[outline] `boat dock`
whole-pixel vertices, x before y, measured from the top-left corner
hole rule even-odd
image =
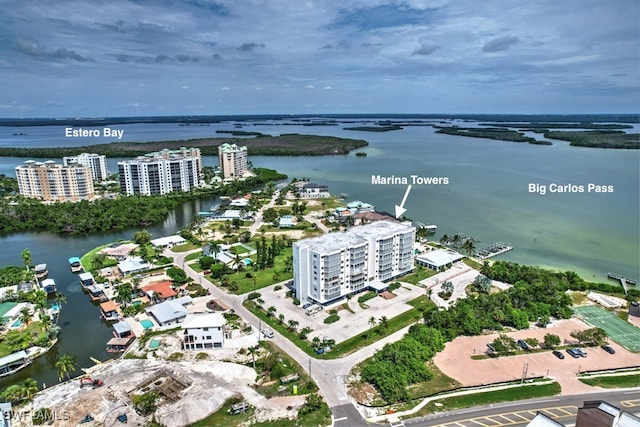
[[[623,277],[623,276],[611,273],[608,273],[607,277],[612,280],[616,280],[620,282],[624,290],[625,294],[628,293],[628,285],[632,285],[635,287],[638,283],[634,280]]]
[[[475,256],[480,259],[487,259],[492,257],[497,256],[512,250],[512,247],[502,242],[497,242],[485,248],[481,249],[476,252]]]

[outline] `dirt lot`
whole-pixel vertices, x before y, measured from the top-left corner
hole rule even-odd
[[[164,390],[171,390],[171,395],[160,403],[156,416],[163,425],[174,426],[189,425],[215,411],[231,396],[239,393],[251,405],[256,408],[256,418],[260,421],[295,416],[299,407],[304,403],[304,396],[282,397],[268,400],[252,388],[256,375],[253,369],[237,364],[211,361],[187,362],[165,362],[145,360],[120,360],[97,366],[91,374],[92,378],[102,378],[104,386],[94,389],[87,387],[80,389],[78,378],[47,389],[35,396],[32,406],[25,410],[49,407],[54,414],[64,414],[65,419],[55,425],[76,425],[86,414],[91,414],[96,421],[86,426],[101,425],[117,426],[122,424],[116,420],[117,414],[127,413],[129,425],[144,425],[146,420],[136,414],[131,405],[131,394],[164,382],[167,386]],[[150,385],[144,385],[151,380]]]
[[[470,357],[475,354],[484,354],[487,350],[486,344],[494,340],[498,334],[473,337],[459,337],[446,345],[445,350],[436,355],[435,363],[445,374],[457,380],[466,386],[520,379],[527,364],[527,377],[547,375],[561,383],[563,394],[570,394],[593,391],[595,389],[582,383],[576,378],[576,373],[592,370],[637,366],[640,359],[638,354],[630,352],[613,342],[609,343],[617,352],[612,356],[598,347],[583,349],[588,353],[588,357],[575,359],[563,351],[566,357],[562,360],[558,359],[549,351],[526,355],[506,356],[481,360],[475,360]],[[506,334],[517,340],[535,336],[541,342],[545,334],[550,333],[560,336],[564,344],[576,343],[570,335],[571,331],[587,329],[588,325],[577,319],[557,321],[555,327],[520,331]]]

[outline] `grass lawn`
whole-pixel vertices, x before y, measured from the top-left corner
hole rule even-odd
[[[174,246],[171,250],[171,251],[176,252],[185,252],[200,248],[200,246],[192,243],[184,243],[186,244],[178,245]]]
[[[296,333],[288,332],[286,324],[280,324],[277,318],[267,316],[266,312],[258,307],[253,301],[248,300],[243,302],[243,305],[260,318],[289,339],[301,349],[314,358],[325,359],[335,359],[351,353],[391,334],[413,323],[418,319],[422,319],[424,311],[436,310],[436,305],[425,296],[421,296],[407,303],[415,307],[399,315],[388,320],[386,329],[379,325],[375,327],[370,331],[368,330],[352,337],[335,345],[332,351],[324,353],[320,355],[316,354],[308,340],[301,340]]]
[[[306,208],[305,213],[312,211],[319,211],[332,210],[338,207],[344,207],[345,203],[343,199],[335,198],[324,198],[322,199],[317,199],[313,200],[320,203],[312,205],[308,204]]]
[[[410,283],[414,285],[423,280],[438,273],[433,270],[426,268],[418,268],[414,272],[397,280]]]
[[[263,270],[255,271],[251,268],[228,275],[229,282],[235,282],[238,286],[238,290],[231,293],[242,294],[257,290],[281,281],[288,280],[293,278],[293,271],[285,272],[287,268],[287,262],[292,258],[292,248],[288,247],[283,249],[281,253],[275,258],[274,267]],[[247,272],[251,273],[251,277],[247,277]],[[255,262],[255,255],[253,259]]]
[[[318,387],[298,363],[276,345],[268,341],[263,341],[259,344],[268,350],[270,355],[275,355],[278,361],[270,370],[265,371],[263,359],[256,360],[256,366],[258,371],[265,375],[270,375],[265,378],[267,382],[272,381],[276,383],[267,386],[257,387],[255,391],[269,398],[276,395],[293,395],[293,385],[297,386],[298,394],[305,394],[317,391]],[[299,374],[299,379],[286,384],[287,390],[284,392],[279,392],[280,383],[279,379],[284,376],[295,373]]]
[[[91,271],[93,268],[93,260],[97,253],[112,244],[110,243],[96,247],[81,257],[81,263],[85,271]],[[111,258],[107,258],[104,263],[104,267],[108,267],[112,266],[117,265],[117,261]]]
[[[199,259],[202,255],[203,254],[199,252],[195,252],[191,254],[190,254],[185,257],[185,262],[186,262]]]
[[[243,414],[231,415],[228,412],[234,402],[235,402],[239,399],[228,399],[220,409],[203,419],[192,424],[192,427],[201,427],[220,426],[237,427],[245,425],[251,421],[255,412],[253,408],[251,408]]]
[[[426,415],[438,412],[445,412],[457,409],[502,402],[513,401],[556,395],[561,392],[561,387],[556,381],[550,384],[536,385],[528,385],[493,391],[480,392],[472,394],[439,399],[431,402],[415,414],[410,415],[412,418]],[[441,404],[443,406],[436,406],[435,403]]]
[[[429,396],[461,386],[462,384],[444,374],[432,361],[426,363],[428,368],[433,373],[433,377],[431,380],[408,387],[409,396],[413,399],[423,398]]]
[[[636,374],[613,376],[607,376],[588,378],[579,378],[580,381],[586,384],[591,386],[595,386],[605,388],[623,388],[640,387],[640,376],[637,372]]]
[[[463,262],[467,265],[477,270],[481,269],[483,265],[467,257],[465,257],[464,259],[463,257]]]
[[[20,349],[10,345],[9,341],[24,343],[28,344],[28,346],[34,345],[40,336],[44,334],[41,322],[31,322],[23,330],[11,330],[3,336],[3,338],[0,342],[0,357],[3,357],[20,350]]]

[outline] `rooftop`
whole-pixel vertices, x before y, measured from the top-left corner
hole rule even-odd
[[[182,325],[183,329],[190,328],[220,327],[225,325],[226,321],[223,315],[219,313],[207,313],[205,314],[189,314],[185,319]]]
[[[177,293],[173,290],[171,281],[163,281],[161,282],[157,282],[141,287],[144,292],[151,297],[151,293],[158,295],[160,298],[165,299],[177,296]]]
[[[455,262],[463,258],[463,255],[453,251],[444,249],[439,249],[432,251],[419,255],[415,258],[417,262],[423,262],[437,267],[444,266],[451,263]]]

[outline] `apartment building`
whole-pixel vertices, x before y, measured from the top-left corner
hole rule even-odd
[[[240,147],[235,144],[231,144],[225,143],[218,147],[219,159],[219,166],[224,178],[238,178],[243,176],[248,171],[247,164],[247,147],[245,146]]]
[[[74,156],[63,157],[63,166],[69,166],[74,163],[89,167],[91,171],[92,178],[99,181],[106,180],[108,176],[106,161],[106,156],[93,153],[84,153]]]
[[[92,175],[89,167],[77,164],[66,166],[58,164],[54,161],[38,162],[29,159],[24,164],[16,167],[16,176],[18,183],[19,192],[22,196],[48,201],[70,201],[89,200],[95,198]]]
[[[369,288],[377,290],[383,288],[383,283],[408,273],[413,269],[415,227],[386,220],[355,227],[345,232],[328,234],[295,242],[293,246],[294,287],[297,297],[303,302],[312,302],[320,304],[326,304]]]
[[[189,191],[199,186],[199,181],[202,164],[200,150],[183,148],[174,151],[166,150],[141,156],[133,160],[118,162],[119,176],[121,191],[128,195],[149,195],[164,194],[176,191]]]

